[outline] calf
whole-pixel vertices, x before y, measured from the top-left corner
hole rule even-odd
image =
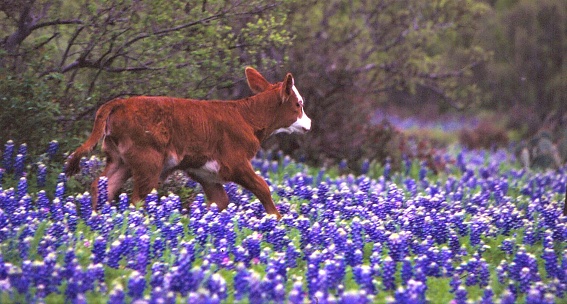
[[[245,72],[249,87],[255,95],[241,100],[219,101],[204,101],[167,97],[155,97],[143,96],[112,100],[100,107],[97,112],[92,133],[85,143],[75,150],[68,161],[65,172],[68,177],[80,172],[80,158],[91,152],[102,137],[102,149],[106,157],[106,166],[101,175],[108,178],[108,200],[114,199],[123,184],[128,178],[133,177],[132,203],[142,200],[175,170],[183,170],[194,180],[201,184],[209,203],[215,202],[221,211],[227,207],[229,200],[222,183],[232,181],[251,191],[262,203],[267,213],[281,217],[273,202],[267,182],[255,173],[250,162],[260,148],[260,143],[272,134],[279,132],[293,132],[306,133],[311,127],[311,121],[303,111],[303,99],[294,85],[294,78],[289,72],[281,83],[271,84],[255,69],[248,67]],[[93,209],[96,209],[98,177],[91,186]]]

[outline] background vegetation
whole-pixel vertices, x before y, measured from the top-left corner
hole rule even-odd
[[[106,0],[102,1],[24,0],[0,0],[0,129],[0,143],[10,139],[27,143],[31,150],[45,146],[53,138],[59,138],[64,150],[71,150],[87,135],[97,107],[113,98],[137,94],[166,95],[207,99],[244,97],[250,94],[244,82],[243,66],[254,65],[275,82],[287,71],[294,73],[299,88],[307,101],[307,112],[314,121],[314,131],[302,138],[276,138],[272,144],[289,152],[295,152],[316,163],[377,157],[384,154],[369,143],[369,138],[377,138],[375,110],[384,106],[407,109],[414,114],[435,115],[446,112],[476,113],[487,110],[498,111],[521,136],[533,133],[550,113],[564,112],[567,88],[567,4],[561,0],[452,0],[296,1],[256,1]]]

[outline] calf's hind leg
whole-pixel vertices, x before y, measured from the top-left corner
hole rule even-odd
[[[164,159],[161,153],[153,149],[138,149],[139,150],[129,152],[126,161],[132,174],[133,182],[132,204],[136,204],[137,202],[145,200],[145,198],[153,189],[157,189],[160,181],[160,175],[162,172],[164,164]]]
[[[211,182],[207,182],[202,179],[196,177],[192,175],[190,175],[192,179],[199,183],[202,187],[207,199],[209,205],[214,202],[218,207],[219,211],[228,208],[229,198],[222,184],[218,183]]]
[[[92,206],[93,210],[97,210],[98,196],[98,186],[99,178],[103,176],[107,177],[107,186],[108,200],[111,201],[115,198],[119,190],[127,179],[130,177],[130,172],[126,166],[118,158],[111,155],[107,153],[107,164],[105,168],[98,178],[95,179],[91,185],[92,202]]]

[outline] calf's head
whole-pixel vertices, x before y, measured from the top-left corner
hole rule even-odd
[[[248,67],[245,71],[248,84],[251,90],[256,94],[269,90],[277,90],[279,102],[277,109],[274,114],[274,120],[276,124],[274,133],[284,132],[289,133],[297,132],[298,133],[305,133],[311,129],[311,120],[305,113],[303,109],[304,103],[304,99],[299,93],[294,84],[294,79],[291,73],[287,74],[282,82],[274,84],[269,83],[259,72],[252,68]]]

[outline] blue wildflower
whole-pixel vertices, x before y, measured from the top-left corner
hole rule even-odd
[[[5,170],[11,171],[12,169],[12,159],[14,152],[14,148],[15,146],[13,141],[12,140],[8,140],[5,144],[3,154],[3,160],[2,165]]]
[[[146,281],[143,275],[136,271],[135,271],[130,274],[128,281],[128,295],[132,300],[133,301],[137,299],[142,299],[143,295],[145,289]]]
[[[120,284],[114,285],[113,289],[110,293],[108,304],[124,304],[125,302],[125,294],[123,288]]]
[[[395,274],[397,270],[397,263],[389,256],[387,256],[384,260],[383,265],[382,278],[382,282],[384,286],[385,290],[394,290],[395,288]]]

